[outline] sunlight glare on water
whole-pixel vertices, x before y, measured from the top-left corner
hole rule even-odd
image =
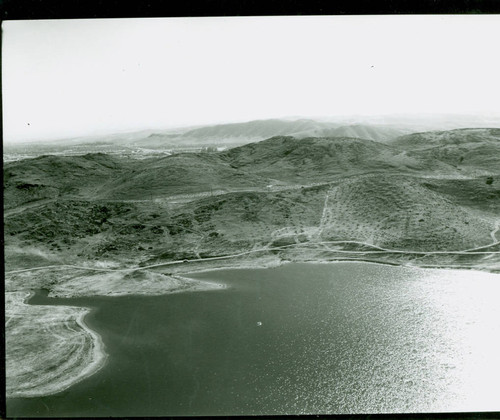
[[[498,410],[498,390],[497,381],[500,376],[497,339],[500,331],[498,300],[500,293],[500,275],[464,270],[428,270],[397,267],[388,269],[371,265],[371,270],[358,270],[353,266],[355,276],[341,280],[334,274],[328,288],[316,303],[316,310],[306,312],[312,318],[308,336],[302,336],[300,343],[289,339],[290,345],[297,344],[303,353],[293,357],[295,374],[285,373],[282,377],[282,389],[294,390],[296,404],[289,412],[312,413],[343,412],[429,412]],[[372,275],[379,271],[384,276]]]
[[[101,371],[58,395],[29,399],[10,399],[9,416],[123,416],[396,413],[483,411],[499,411],[500,405],[498,396],[500,317],[500,275],[470,270],[440,270],[345,262],[329,264],[290,264],[268,269],[223,270],[199,273],[193,277],[225,284],[228,288],[215,292],[184,293],[152,297],[136,296],[71,299],[38,298],[38,304],[79,305],[98,308],[86,320],[101,336],[109,354],[109,362]]]
[[[499,409],[498,403],[500,394],[498,382],[500,375],[500,349],[499,345],[500,331],[499,299],[500,295],[500,285],[499,276],[475,271],[459,270],[440,271],[431,271],[422,279],[428,287],[426,292],[429,312],[435,314],[436,320],[441,320],[434,326],[441,339],[436,342],[436,352],[440,366],[445,368],[448,379],[446,383],[450,394],[455,397],[453,409],[457,411],[494,411]],[[447,402],[437,400],[436,409],[448,410]],[[444,344],[448,352],[441,350]]]

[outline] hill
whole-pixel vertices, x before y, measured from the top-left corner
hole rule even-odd
[[[496,128],[467,128],[465,129],[460,129],[444,131],[434,131],[419,133],[414,133],[396,138],[391,144],[409,149],[416,150],[449,145],[480,144],[484,143],[497,144],[500,140],[500,129]]]
[[[65,198],[91,200],[148,200],[184,194],[193,194],[261,189],[271,185],[289,186],[328,182],[342,176],[378,171],[384,172],[427,173],[434,171],[451,174],[457,170],[453,167],[433,158],[410,157],[399,149],[367,140],[352,138],[307,138],[301,139],[280,136],[242,146],[220,153],[179,153],[168,156],[138,160],[99,153],[80,156],[47,156],[7,163],[4,168],[6,209],[10,210],[21,205],[47,199]]]
[[[408,155],[429,159],[433,158],[454,166],[458,169],[473,175],[480,175],[500,173],[500,129],[494,128],[471,128],[446,131],[436,131],[411,134],[394,139],[390,144],[403,150],[408,151]]]
[[[213,191],[230,188],[239,188],[262,187],[269,183],[267,179],[238,170],[222,160],[217,154],[199,153],[181,153],[162,158],[148,159],[136,164],[135,169],[115,178],[116,179],[100,188],[97,197],[104,199],[149,199],[155,197],[164,197],[177,194],[188,194]]]
[[[298,138],[311,137],[342,137],[366,139],[384,143],[408,133],[410,130],[401,129],[380,125],[353,124],[351,125],[345,125],[338,127],[327,127],[309,131],[292,133],[291,135]]]
[[[71,155],[102,152],[129,155],[153,154],[158,151],[199,149],[203,147],[233,147],[251,142],[259,141],[275,136],[293,136],[297,138],[318,137],[353,137],[377,141],[385,143],[407,134],[435,130],[450,130],[469,127],[494,127],[498,124],[499,116],[443,115],[427,114],[429,115],[329,116],[317,118],[308,118],[298,117],[277,119],[259,120],[237,123],[210,125],[185,126],[153,129],[149,128],[139,131],[104,134],[72,138],[14,143],[4,138],[4,162],[53,153]]]
[[[454,168],[440,161],[430,158],[410,157],[405,152],[393,147],[368,140],[353,138],[310,138],[298,139],[291,137],[273,137],[273,138],[231,149],[220,155],[234,167],[274,179],[299,181],[303,180],[327,180],[332,176],[347,175],[377,171],[389,171],[418,172],[439,171],[443,173],[452,173],[456,172]]]
[[[181,136],[185,138],[221,139],[230,138],[242,138],[259,140],[274,136],[287,135],[291,133],[330,127],[334,124],[327,123],[323,123],[308,119],[300,119],[292,121],[273,119],[269,120],[258,120],[241,123],[225,124],[203,127],[188,131]]]
[[[454,195],[448,188],[448,195],[440,194],[437,188],[430,188],[426,182],[418,178],[403,176],[393,177],[385,175],[368,175],[355,177],[344,181],[330,190],[325,208],[325,215],[322,225],[321,237],[326,240],[337,240],[348,237],[363,242],[394,249],[433,250],[458,250],[486,245],[492,242],[489,234],[493,227],[492,221],[472,209],[451,201],[449,196]]]
[[[35,158],[6,163],[3,170],[4,180],[4,209],[12,209],[26,203],[44,199],[54,199],[58,197],[65,197],[77,196],[91,198],[95,196],[95,192],[98,187],[134,166],[134,161],[122,159],[109,155],[100,153],[80,156],[60,156],[46,155]]]
[[[186,131],[182,134],[168,133],[153,133],[143,140],[139,140],[134,143],[146,147],[174,147],[180,144],[187,144],[200,146],[216,144],[220,146],[228,145],[233,146],[254,142],[277,136],[292,136],[300,139],[310,137],[352,137],[385,142],[412,131],[407,129],[402,129],[381,125],[353,124],[347,125],[331,122],[317,121],[309,119],[285,120],[271,119],[269,120],[258,120],[241,123],[224,124],[201,127]]]
[[[306,258],[314,250],[324,253],[313,258],[340,258],[326,242],[356,241],[356,247],[382,247],[407,252],[407,258],[422,263],[425,258],[412,256],[411,252],[457,251],[482,246],[494,245],[500,207],[500,175],[473,175],[479,168],[473,165],[467,174],[435,153],[425,153],[406,145],[407,138],[400,138],[394,145],[354,138],[296,138],[288,136],[279,136],[217,153],[180,153],[165,157],[139,160],[98,154],[79,156],[46,156],[9,163],[4,166],[6,262],[9,267],[24,267],[59,261],[98,261],[104,258],[123,265],[231,255],[254,250],[268,254],[276,252],[284,258],[297,246],[293,259]],[[459,144],[496,145],[494,139],[463,142]],[[362,253],[350,256],[379,258],[383,255]],[[383,257],[390,261],[398,260],[399,254],[388,254]]]
[[[326,128],[336,127],[337,124],[320,122],[308,119],[300,119],[291,121],[276,119],[271,119],[267,120],[257,120],[240,123],[221,124],[217,125],[199,127],[179,134],[168,134],[154,133],[144,139],[135,143],[145,147],[174,147],[180,144],[188,145],[196,145],[200,146],[216,144],[220,146],[228,145],[233,146],[258,141],[278,135],[293,135],[294,133],[311,132],[319,131]]]

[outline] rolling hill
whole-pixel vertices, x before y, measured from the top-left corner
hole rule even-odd
[[[308,119],[302,119],[291,121],[274,119],[268,120],[258,120],[241,123],[225,124],[203,127],[188,131],[181,136],[185,138],[219,139],[232,138],[242,138],[259,140],[275,136],[286,135],[290,133],[300,132],[310,130],[326,128],[333,126],[333,124],[327,123],[323,123]]]
[[[338,137],[330,138],[312,138],[298,139],[291,137],[274,137],[267,140],[231,149],[221,154],[233,167],[274,179],[299,181],[303,180],[326,180],[333,176],[344,176],[375,171],[404,172],[423,172],[438,171],[442,173],[452,174],[457,171],[451,166],[432,158],[409,157],[405,152],[393,147],[368,140]]]
[[[271,185],[305,185],[330,181],[343,176],[377,171],[382,172],[428,173],[432,171],[449,174],[457,172],[454,167],[434,158],[411,157],[396,148],[371,141],[352,138],[310,138],[300,139],[278,136],[259,142],[237,147],[221,153],[179,153],[168,156],[138,160],[97,153],[80,156],[46,156],[15,162],[6,163],[4,170],[4,195],[6,199],[6,209],[10,210],[20,205],[46,199],[66,198],[90,200],[147,200],[183,194],[194,194],[213,191],[230,191],[261,188]]]
[[[164,197],[170,195],[196,193],[227,188],[239,188],[262,187],[269,183],[267,179],[238,170],[222,160],[217,154],[199,153],[183,153],[166,157],[145,160],[138,164],[134,170],[126,173],[100,188],[98,197],[104,199],[148,199],[154,197]]]
[[[449,195],[441,194],[421,179],[402,175],[397,177],[376,174],[356,177],[344,181],[330,190],[325,208],[325,218],[320,236],[327,240],[337,240],[347,237],[363,242],[394,249],[435,250],[443,249],[450,250],[458,250],[486,245],[492,242],[489,233],[493,227],[492,220],[475,211],[450,200]]]
[[[220,146],[228,145],[233,146],[263,140],[274,136],[283,135],[292,135],[295,133],[312,132],[319,131],[326,128],[337,127],[337,124],[329,123],[323,123],[308,119],[300,119],[292,121],[276,119],[271,119],[267,120],[257,120],[240,123],[223,124],[200,127],[177,134],[168,134],[154,133],[142,140],[135,143],[145,147],[174,147],[180,144],[187,144],[200,146],[216,144]]]
[[[4,209],[13,209],[22,204],[44,199],[67,198],[74,196],[89,198],[95,197],[95,191],[99,186],[134,166],[136,162],[122,159],[110,155],[99,153],[101,154],[89,154],[81,156],[58,156],[46,155],[35,158],[6,163],[3,170],[4,180]]]
[[[465,171],[435,151],[442,147],[455,148],[496,147],[496,131],[480,129],[438,134],[432,133],[401,137],[389,144],[355,138],[340,137],[299,139],[289,136],[279,136],[216,153],[180,153],[165,157],[139,160],[102,154],[89,154],[81,156],[46,156],[4,164],[4,199],[7,265],[17,267],[62,259],[69,261],[109,259],[124,262],[165,261],[179,259],[226,255],[250,250],[338,241],[355,241],[373,246],[412,251],[462,250],[491,244],[500,209],[500,178],[491,167],[485,176],[485,162],[495,161],[497,155],[469,160],[466,177]],[[421,140],[426,136],[435,139],[434,143]]]
[[[390,144],[395,147],[407,151],[408,155],[428,159],[433,158],[454,166],[458,169],[474,175],[496,174],[500,172],[500,129],[494,128],[477,128],[475,129],[461,129],[446,131],[436,131],[412,134],[394,139]]]
[[[337,127],[327,127],[308,131],[291,133],[295,138],[313,137],[345,137],[366,139],[384,143],[408,133],[410,130],[401,129],[380,125],[353,124],[351,125],[344,125]]]

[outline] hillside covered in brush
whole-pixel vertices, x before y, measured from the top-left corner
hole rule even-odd
[[[327,182],[340,176],[372,172],[393,172],[426,173],[433,171],[450,174],[457,172],[454,167],[434,158],[411,157],[397,148],[377,143],[373,141],[342,137],[297,139],[293,137],[278,136],[259,142],[237,147],[221,153],[180,153],[169,156],[139,160],[123,158],[100,153],[80,156],[55,156],[47,155],[32,159],[6,163],[4,170],[4,195],[6,199],[6,209],[31,201],[59,197],[89,199],[119,199],[123,200],[159,198],[177,194],[196,193],[213,190],[239,190],[251,188],[261,188],[274,183],[281,185],[304,185],[314,182]]]
[[[89,154],[81,156],[45,156],[4,164],[4,217],[7,267],[35,266],[46,263],[111,260],[126,264],[209,258],[248,252],[284,252],[295,247],[317,246],[327,252],[332,242],[353,241],[362,246],[401,251],[458,251],[495,245],[500,218],[500,165],[497,165],[498,130],[472,129],[404,136],[388,144],[348,137],[309,137],[302,139],[286,136],[278,136],[221,152],[207,153],[183,153],[141,160],[102,154]],[[460,166],[449,156],[461,153],[465,156]]]
[[[438,171],[448,173],[454,173],[454,168],[441,161],[431,158],[410,157],[404,152],[396,148],[368,140],[341,137],[296,139],[292,137],[274,137],[264,141],[234,148],[220,155],[237,168],[283,180],[288,177],[297,182],[304,179],[324,180],[331,176],[342,176],[377,171],[388,172],[415,172]]]
[[[411,134],[397,138],[390,142],[391,145],[401,149],[407,151],[409,156],[427,159],[437,159],[454,166],[459,170],[476,174],[497,173],[500,169],[500,128],[479,128],[477,129],[461,129],[446,131],[437,131]]]

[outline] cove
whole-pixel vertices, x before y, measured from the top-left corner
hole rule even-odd
[[[101,336],[109,357],[106,365],[100,371],[60,393],[38,398],[12,398],[7,401],[7,416],[12,417],[76,417],[276,414],[495,411],[499,409],[496,391],[500,368],[496,342],[500,332],[500,275],[466,270],[434,270],[345,262],[326,264],[287,264],[276,268],[219,270],[195,274],[190,277],[227,284],[225,290],[192,292],[158,296],[135,296],[58,299],[36,294],[30,304],[83,306],[93,308],[84,322]]]

